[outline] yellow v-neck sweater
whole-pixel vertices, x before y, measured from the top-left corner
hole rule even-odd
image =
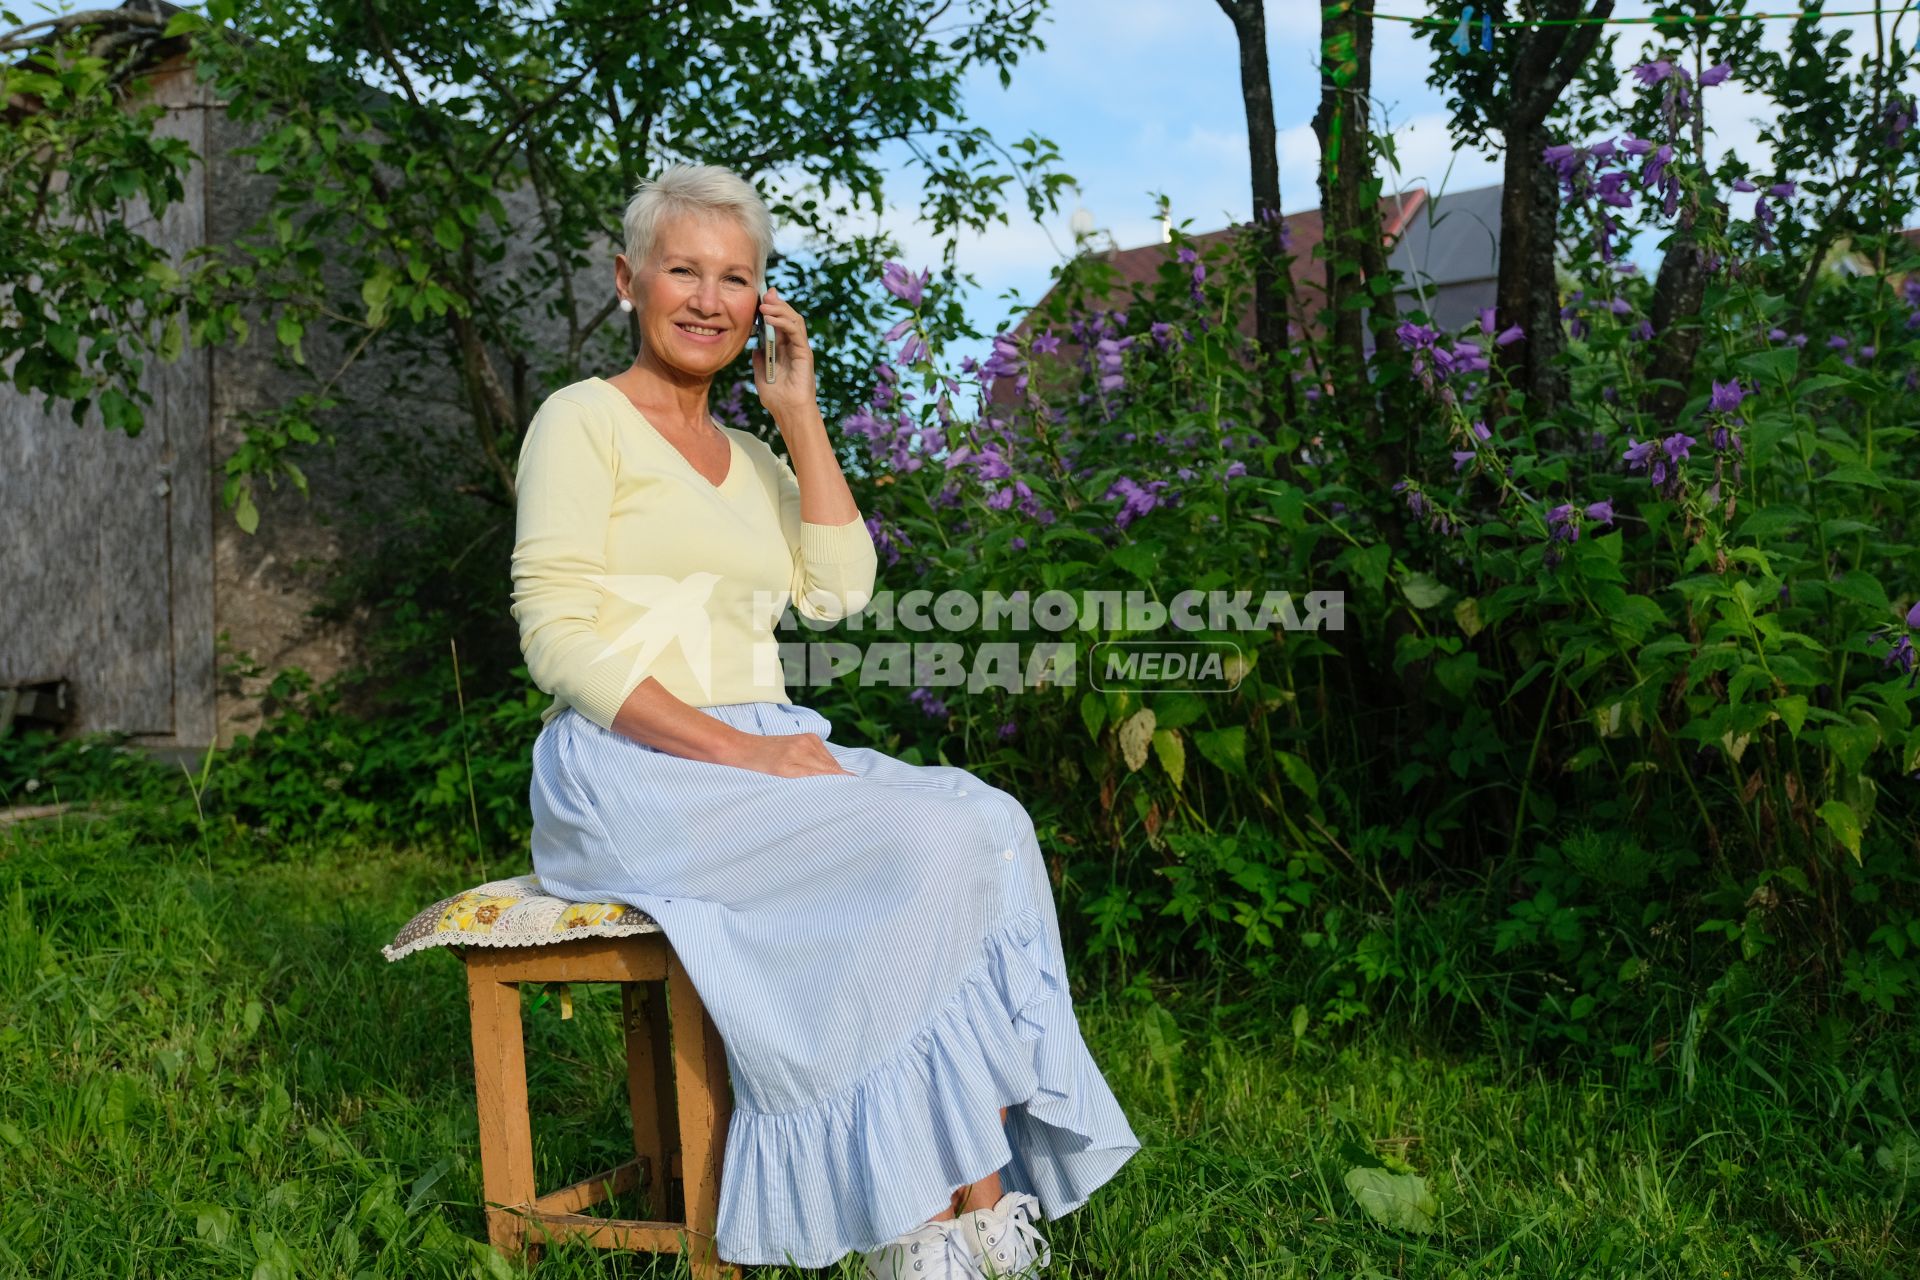
[[[791,468],[750,432],[722,427],[732,444],[726,478],[716,487],[648,422],[621,390],[595,377],[554,392],[537,411],[522,445],[517,478],[517,529],[511,563],[513,612],[531,679],[555,699],[542,715],[543,724],[570,706],[607,729],[631,692],[649,674],[691,706],[713,706],[758,701],[789,702],[773,628],[789,602],[805,617],[828,622],[860,612],[874,593],[877,554],[863,519],[830,526],[801,520],[799,484]]]

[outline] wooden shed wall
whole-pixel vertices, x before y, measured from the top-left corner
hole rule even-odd
[[[38,401],[0,390],[0,600],[5,600],[9,622],[0,628],[0,685],[61,678],[70,682],[74,731],[124,730],[167,744],[205,744],[214,730],[214,644],[205,622],[212,613],[212,585],[208,416],[210,366],[206,351],[189,351],[173,365],[152,365],[146,382],[153,396],[144,431],[134,438],[102,428],[96,413],[77,426],[63,405],[48,414]],[[158,130],[203,149],[207,122],[190,75],[182,66],[157,75],[154,90],[169,109]],[[151,234],[178,255],[203,242],[205,187],[197,168],[187,176],[185,198],[167,210]]]
[[[0,599],[24,602],[22,626],[0,628],[0,684],[52,676],[73,680],[80,731],[125,730],[155,745],[198,750],[260,727],[263,691],[276,672],[296,666],[323,682],[363,657],[365,614],[327,622],[313,613],[346,563],[367,561],[416,526],[433,504],[473,503],[490,482],[451,362],[377,341],[331,389],[341,405],[326,422],[335,443],[302,447],[291,455],[309,479],[308,496],[285,486],[258,489],[259,531],[246,535],[218,500],[219,469],[244,437],[244,420],[315,386],[312,371],[331,371],[343,353],[339,340],[315,328],[306,336],[307,370],[287,365],[262,317],[256,315],[248,342],[188,352],[178,364],[151,371],[156,404],[140,438],[72,424],[0,388]],[[275,187],[239,151],[257,135],[229,118],[182,62],[157,72],[155,90],[169,108],[162,129],[188,140],[202,160],[189,175],[187,198],[167,214],[160,231],[175,248],[232,243],[268,210]],[[529,344],[564,345],[565,321],[535,306],[523,317]],[[611,290],[611,239],[604,258],[575,283],[583,297]],[[514,247],[496,270],[524,281],[540,270],[526,244]],[[501,196],[515,225],[533,225],[538,213],[529,191]],[[608,330],[606,349],[589,371],[611,374],[623,364],[618,333]],[[508,565],[500,564],[500,624],[511,650]],[[483,516],[512,525],[511,508],[491,508]],[[358,281],[341,278],[341,297],[358,297]],[[478,637],[461,637],[463,653],[484,647]]]

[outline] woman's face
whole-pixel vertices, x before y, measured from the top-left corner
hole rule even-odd
[[[643,349],[671,368],[696,377],[711,378],[737,358],[751,335],[759,303],[755,272],[756,255],[752,237],[733,218],[683,215],[662,220],[646,262],[628,265],[622,255],[616,265],[639,318]]]

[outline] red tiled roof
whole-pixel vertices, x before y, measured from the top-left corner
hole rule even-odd
[[[1308,333],[1319,332],[1315,317],[1325,304],[1325,265],[1313,255],[1324,236],[1322,212],[1316,209],[1284,216],[1289,231],[1290,273],[1297,299],[1295,315],[1303,316]],[[1168,259],[1168,244],[1157,243],[1123,250],[1107,250],[1097,254],[1119,275],[1115,290],[1105,298],[1110,305],[1122,306],[1144,287],[1157,280],[1160,267]],[[1379,205],[1384,244],[1389,250],[1425,202],[1426,192],[1421,187],[1397,195],[1382,197]],[[1249,224],[1238,225],[1189,237],[1203,257],[1215,246],[1238,235]],[[995,404],[1010,404],[1016,399],[1012,378],[996,379],[989,400]],[[1047,360],[1065,365],[1076,364],[1080,357],[1079,346],[1068,340]],[[1249,337],[1255,335],[1256,321],[1251,297],[1238,318],[1238,330]],[[1032,311],[1014,326],[1014,337],[1025,340],[1032,315],[1042,309],[1055,291],[1051,287]]]
[[[1292,258],[1290,273],[1301,310],[1309,319],[1324,306],[1325,267],[1313,254],[1324,235],[1322,212],[1317,209],[1285,215]],[[1096,255],[1113,268],[1119,277],[1117,291],[1123,299],[1155,281],[1168,252],[1166,244],[1157,243],[1128,249],[1103,251]],[[1389,249],[1427,198],[1422,187],[1394,196],[1382,196],[1379,207],[1384,242]],[[1247,224],[1192,235],[1192,244],[1204,255],[1215,246],[1238,235]],[[1239,329],[1250,337],[1255,331],[1251,301],[1240,317]],[[1020,337],[1027,332],[1029,317],[1023,317],[1013,332]],[[1051,288],[1034,310],[1039,311],[1054,292]]]

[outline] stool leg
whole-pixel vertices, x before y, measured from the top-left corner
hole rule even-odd
[[[490,1242],[506,1256],[519,1255],[527,1238],[526,1220],[512,1209],[530,1207],[535,1195],[520,1002],[518,985],[497,982],[469,973],[472,1036],[486,1220]]]
[[[699,1280],[739,1277],[739,1269],[718,1259],[715,1239],[723,1151],[732,1103],[723,1042],[677,955],[670,957],[667,985],[672,1018],[676,1093],[684,1177],[684,1193],[693,1275]]]
[[[647,1191],[650,1217],[658,1221],[670,1220],[680,1211],[673,1205],[671,1155],[678,1147],[678,1116],[672,1088],[672,1057],[665,992],[653,990],[654,984],[624,983],[622,989],[629,1100],[635,1153],[648,1161]]]

